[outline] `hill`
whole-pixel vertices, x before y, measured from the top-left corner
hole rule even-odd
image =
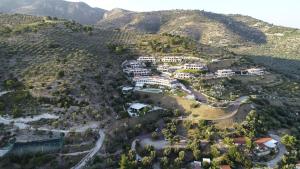
[[[271,67],[275,70],[285,73],[289,75],[292,74],[296,75],[300,68],[295,61],[300,59],[299,46],[300,48],[300,30],[296,29],[273,25],[268,23],[248,16],[238,15],[226,15],[196,10],[178,10],[147,12],[133,12],[119,9],[115,9],[105,13],[105,17],[97,23],[98,27],[105,29],[117,29],[135,31],[154,34],[168,33],[188,37],[193,39],[203,44],[218,47],[223,47],[238,54],[244,55],[248,55],[256,62]]]
[[[13,15],[4,14],[0,14],[0,24],[6,26],[1,30],[0,43],[0,61],[2,65],[0,68],[0,90],[15,90],[20,92],[18,95],[7,96],[12,99],[5,99],[0,101],[8,102],[2,111],[15,116],[19,116],[29,114],[41,113],[48,110],[50,104],[50,112],[57,113],[57,110],[65,112],[72,106],[81,107],[78,116],[89,116],[87,112],[80,114],[81,110],[86,109],[93,110],[89,111],[99,118],[108,116],[103,115],[107,113],[114,113],[114,110],[108,108],[112,104],[113,97],[117,97],[115,89],[121,82],[125,80],[119,67],[120,63],[128,57],[125,53],[120,60],[121,56],[110,52],[106,45],[110,43],[125,44],[130,44],[135,40],[138,35],[136,34],[102,30],[98,30],[72,22],[64,20],[48,20],[42,17],[37,17],[17,14]],[[32,105],[19,104],[26,100],[29,97],[34,100]],[[13,113],[12,108],[17,106],[14,103],[19,105],[18,110]],[[64,113],[63,118],[67,118],[72,114]],[[48,108],[44,109],[45,103]]]
[[[93,8],[84,3],[80,2],[69,2],[61,0],[0,0],[0,12],[7,13],[16,13],[32,15],[39,16],[49,16],[62,18],[76,21],[82,24],[94,24],[104,16],[105,10],[98,8]]]

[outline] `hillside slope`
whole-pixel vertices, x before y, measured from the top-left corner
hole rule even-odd
[[[26,16],[21,14],[16,15],[0,14],[0,23],[7,26],[8,31],[0,33],[0,91],[7,90],[17,90],[8,98],[1,98],[0,100],[5,102],[4,106],[0,113],[10,114],[17,116],[47,112],[51,113],[60,114],[61,119],[68,119],[76,112],[78,119],[98,119],[111,118],[110,114],[115,113],[116,106],[112,106],[116,96],[118,99],[118,91],[114,90],[126,80],[122,75],[119,64],[129,55],[123,53],[122,57],[109,51],[107,44],[111,43],[132,44],[136,38],[137,34],[100,30],[85,31],[82,25],[62,20],[45,20],[41,17]],[[70,121],[59,123],[64,126],[72,125],[72,121],[80,125],[83,121],[76,121],[77,118]],[[28,97],[32,100],[27,103]]]
[[[228,43],[237,44],[243,42],[251,42],[259,44],[266,43],[265,35],[259,30],[237,21],[231,17],[224,15],[195,10],[195,11],[177,10],[150,12],[142,12],[140,13],[127,11],[119,9],[114,9],[114,10],[107,12],[102,20],[98,22],[99,27],[106,29],[111,28],[116,28],[124,30],[132,30],[150,33],[170,33],[188,36],[207,44]]]
[[[300,60],[300,30],[296,29],[273,25],[268,23],[248,16],[238,15],[226,15],[196,10],[192,11],[188,10],[154,11],[156,12],[134,12],[117,9],[107,12],[102,20],[97,23],[98,27],[105,29],[116,29],[136,31],[147,33],[155,33],[159,34],[164,33],[168,33],[190,37],[203,44],[218,47],[224,47],[238,54],[251,56],[254,61],[260,64],[264,64],[286,74],[298,74],[300,68],[295,60]]]
[[[84,3],[80,2],[81,3],[73,2],[69,2],[61,0],[0,0],[0,12],[7,13],[16,13],[32,15],[41,16],[49,16],[62,18],[76,21],[82,24],[94,24],[104,16],[105,10],[98,8],[93,8]]]

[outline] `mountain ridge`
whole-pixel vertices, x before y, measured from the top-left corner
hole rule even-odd
[[[32,15],[41,16],[46,16],[57,17],[76,21],[83,24],[93,24],[99,20],[102,19],[104,14],[106,10],[99,8],[93,8],[85,3],[81,2],[71,2],[60,0],[17,0],[0,0],[0,12],[7,13],[16,13]]]

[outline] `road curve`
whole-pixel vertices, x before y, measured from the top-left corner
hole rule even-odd
[[[94,148],[90,150],[90,152],[77,164],[73,167],[70,169],[81,169],[85,167],[87,165],[88,161],[92,159],[101,148],[104,142],[105,136],[104,130],[100,129],[99,132],[99,139],[98,139]]]

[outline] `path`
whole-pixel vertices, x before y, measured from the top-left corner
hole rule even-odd
[[[133,151],[137,152],[136,149],[136,143],[138,140],[139,139],[135,139],[132,143],[131,146],[131,150],[135,150]],[[142,159],[142,157],[136,153],[136,159],[137,161],[141,161]]]
[[[0,92],[0,98],[3,94],[4,95],[8,93],[13,92],[11,91],[2,91],[4,92]]]
[[[96,143],[95,147],[92,149],[90,151],[80,162],[70,169],[81,169],[85,167],[87,165],[88,161],[92,159],[101,148],[103,144],[105,137],[105,135],[104,130],[100,129],[99,132],[99,138]]]
[[[88,153],[92,150],[86,150],[88,151],[75,152],[71,153],[61,154],[61,156],[75,156]]]
[[[12,123],[16,126],[21,129],[24,129],[30,126],[27,123],[38,121],[42,119],[57,119],[60,117],[58,116],[46,113],[43,114],[34,116],[30,116],[23,118],[5,118],[2,116],[0,116],[0,125],[1,123],[7,125],[8,125]]]

